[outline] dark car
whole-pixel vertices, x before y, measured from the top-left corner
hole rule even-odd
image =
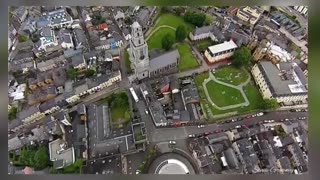
[[[229,123],[233,121],[232,120],[226,120],[225,123]]]
[[[241,121],[245,119],[243,117],[239,117],[238,119],[237,117],[237,121]]]
[[[290,109],[290,112],[296,112],[296,110],[294,109]]]

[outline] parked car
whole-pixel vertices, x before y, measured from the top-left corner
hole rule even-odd
[[[308,109],[303,109],[300,111],[304,112],[308,112]]]
[[[269,120],[269,123],[271,123],[275,122],[275,120]]]
[[[290,109],[290,112],[296,112],[296,110],[294,109]]]
[[[298,117],[298,120],[305,120],[307,118],[305,117]]]
[[[176,141],[169,141],[169,144],[174,145],[176,144]]]
[[[269,122],[269,120],[265,120],[262,122],[267,123]]]
[[[241,121],[245,119],[243,117],[239,117],[238,119],[237,117],[237,121]]]
[[[205,126],[203,125],[198,125],[198,128],[203,128]]]
[[[249,119],[253,117],[252,115],[247,115],[246,118]]]
[[[148,110],[146,109],[145,108],[145,113],[148,114],[149,114]]]
[[[139,170],[140,169],[136,170],[136,174],[140,174],[142,172]]]
[[[220,133],[222,131],[219,130],[215,130],[214,133]]]
[[[231,122],[236,122],[236,119],[231,119]]]
[[[257,116],[263,116],[264,114],[265,113],[261,112],[257,114],[255,115]]]
[[[205,137],[206,136],[212,134],[211,132],[204,132]]]
[[[227,129],[223,129],[220,131],[224,132],[229,131]]]
[[[189,134],[188,137],[191,138],[195,138],[197,136],[194,134]]]
[[[242,126],[238,125],[234,127],[237,129],[242,128],[240,127]]]
[[[290,120],[286,118],[285,120],[284,118],[284,121],[288,121]]]
[[[225,123],[229,123],[233,121],[232,120],[226,120]]]

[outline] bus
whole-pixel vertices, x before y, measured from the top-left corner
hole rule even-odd
[[[133,87],[129,88],[130,92],[131,92],[131,94],[136,102],[140,101],[139,100],[138,97],[135,92],[133,88],[131,88]]]

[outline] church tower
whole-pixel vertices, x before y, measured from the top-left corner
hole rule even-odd
[[[149,63],[148,48],[147,44],[144,39],[142,28],[139,24],[138,22],[134,22],[131,26],[131,32],[130,49],[129,53],[131,64],[131,66],[135,73],[136,78],[140,80],[149,77]]]

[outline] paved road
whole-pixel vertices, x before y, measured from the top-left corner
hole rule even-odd
[[[269,120],[273,119],[273,120],[277,121],[288,118],[289,119],[294,119],[298,117],[303,117],[301,116],[307,117],[309,113],[305,112],[298,112],[280,111],[276,111],[274,112],[270,112],[263,116],[250,119],[246,119],[242,121],[238,122],[231,123],[225,124],[211,124],[207,125],[206,124],[204,128],[199,128],[196,126],[189,126],[174,128],[159,128],[155,129],[152,133],[148,134],[149,136],[149,140],[153,143],[172,140],[180,140],[185,139],[187,138],[189,134],[195,134],[200,133],[217,130],[234,128],[236,125],[240,125],[245,124],[248,126],[251,125],[256,124],[260,121],[265,120]]]

